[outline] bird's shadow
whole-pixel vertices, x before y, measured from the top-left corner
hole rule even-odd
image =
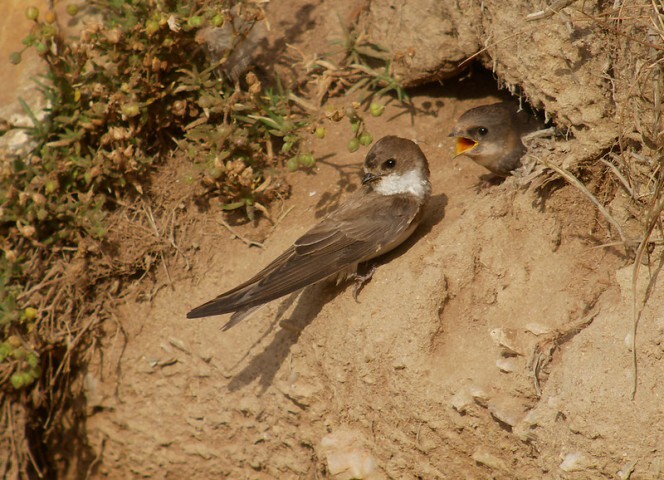
[[[252,383],[255,379],[259,379],[262,393],[273,384],[274,378],[284,360],[288,357],[292,345],[296,343],[302,332],[320,312],[325,304],[341,293],[341,289],[335,287],[333,283],[328,281],[324,281],[292,294],[281,304],[270,326],[254,344],[255,346],[264,338],[269,335],[277,324],[281,324],[282,328],[277,332],[267,348],[252,358],[250,362],[237,374],[233,377],[228,386],[229,391],[236,391]],[[289,319],[283,319],[286,312],[293,303],[297,303]],[[242,358],[248,357],[248,353]]]
[[[300,292],[293,293],[280,305],[276,314],[268,329],[253,343],[256,345],[269,335],[277,324],[281,324],[282,328],[277,332],[267,348],[252,358],[248,364],[238,373],[231,380],[228,387],[230,391],[236,391],[259,379],[262,394],[272,383],[283,361],[288,357],[291,348],[297,341],[302,332],[316,317],[322,311],[323,306],[345,290],[347,282],[342,286],[336,286],[335,282],[327,280],[305,288]],[[377,265],[383,264],[401,256],[407,251],[418,241],[430,232],[444,217],[448,199],[446,194],[432,196],[425,210],[424,217],[420,225],[409,239],[389,253],[378,258]],[[283,320],[285,313],[295,302],[296,305],[289,319]],[[250,353],[246,353],[237,363],[241,363]]]

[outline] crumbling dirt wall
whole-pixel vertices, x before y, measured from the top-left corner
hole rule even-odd
[[[661,88],[662,80],[654,63],[662,56],[661,17],[664,13],[647,4],[635,2],[586,2],[502,1],[498,0],[474,1],[461,0],[444,2],[433,0],[372,0],[363,19],[370,39],[392,50],[395,70],[407,86],[453,77],[470,64],[468,58],[475,58],[494,73],[499,81],[551,116],[562,130],[567,129],[582,142],[575,150],[577,158],[589,159],[615,144],[621,136],[642,144],[653,144],[662,125],[658,120],[655,90]]]
[[[639,329],[637,397],[629,397],[635,380],[632,358],[632,262],[608,224],[582,192],[545,172],[530,186],[513,177],[498,187],[476,190],[482,169],[465,158],[454,158],[446,134],[464,110],[499,99],[490,79],[475,76],[416,93],[412,118],[392,104],[381,118],[367,118],[370,131],[416,138],[431,162],[434,195],[423,226],[410,242],[387,258],[355,303],[349,290],[323,284],[306,290],[295,300],[277,302],[228,332],[219,332],[220,319],[184,320],[185,311],[250,277],[325,213],[330,201],[342,198],[365,151],[350,155],[343,151],[346,125],[335,124],[314,148],[320,162],[316,177],[293,176],[293,196],[281,211],[296,207],[276,228],[237,228],[242,235],[262,240],[266,249],[254,250],[226,236],[210,217],[192,214],[192,271],[178,276],[171,267],[174,293],[157,294],[149,304],[127,296],[117,314],[128,342],[121,347],[111,334],[104,344],[104,360],[92,366],[88,379],[90,449],[103,459],[94,470],[98,476],[142,475],[146,477],[221,476],[228,478],[425,478],[658,478],[662,470],[661,368],[662,344],[661,294],[652,295]],[[360,16],[369,39],[391,49],[397,74],[410,86],[453,76],[463,60],[489,47],[476,57],[505,84],[553,117],[563,135],[539,141],[530,154],[585,176],[586,187],[635,224],[629,232],[638,238],[642,224],[628,213],[648,204],[623,195],[599,158],[609,151],[622,160],[621,143],[651,161],[657,145],[649,143],[654,123],[653,73],[638,63],[654,54],[648,47],[587,20],[613,5],[570,5],[564,12],[527,23],[525,16],[544,8],[545,3],[389,1],[370,1]],[[305,61],[325,47],[337,14],[352,16],[355,3],[292,1],[271,4],[272,42],[295,46]],[[637,173],[633,164],[608,156],[616,168]],[[637,280],[639,299],[650,278],[644,268]],[[629,93],[640,70],[644,74],[638,97]],[[638,123],[634,112],[651,102]],[[302,32],[296,38],[281,38],[286,31]]]
[[[355,303],[348,289],[322,285],[308,290],[288,307],[278,303],[229,332],[219,332],[220,319],[186,322],[185,311],[253,275],[323,214],[330,200],[345,196],[365,149],[351,156],[342,151],[348,132],[338,123],[314,149],[320,161],[316,177],[300,172],[292,176],[293,198],[277,208],[289,213],[275,229],[269,223],[236,228],[243,235],[263,241],[266,249],[249,249],[215,224],[215,212],[200,213],[193,205],[182,206],[187,232],[178,240],[193,270],[173,259],[167,274],[157,271],[154,286],[148,280],[127,287],[84,376],[86,454],[75,460],[65,444],[63,467],[69,477],[122,478],[347,478],[660,478],[664,462],[661,371],[664,297],[656,289],[642,315],[635,357],[639,361],[637,398],[629,396],[635,380],[632,359],[632,300],[643,296],[657,269],[642,268],[633,292],[631,263],[614,232],[582,193],[558,179],[527,188],[514,179],[479,193],[475,185],[483,170],[466,159],[454,159],[445,135],[463,110],[499,99],[482,81],[453,79],[472,57],[494,73],[498,81],[550,115],[564,136],[542,140],[530,154],[585,176],[584,180],[633,238],[643,235],[641,215],[653,197],[651,177],[662,141],[657,89],[662,87],[656,64],[661,58],[661,43],[648,4],[638,11],[635,2],[570,3],[561,12],[528,22],[529,14],[546,10],[546,2],[375,0],[365,3],[359,18],[370,40],[390,49],[396,72],[407,86],[442,80],[443,86],[416,95],[417,114],[410,118],[391,105],[382,118],[368,120],[373,134],[397,134],[418,140],[431,162],[434,197],[423,226],[411,242],[389,256]],[[330,25],[353,14],[356,2],[287,0],[270,4],[271,43],[295,46],[307,57],[329,48]],[[155,179],[155,189],[181,188],[182,173],[172,161]],[[540,383],[535,387],[530,354],[538,343],[542,347]],[[622,194],[620,179],[600,161],[604,157],[626,178],[632,195]],[[606,14],[632,20],[611,20]]]

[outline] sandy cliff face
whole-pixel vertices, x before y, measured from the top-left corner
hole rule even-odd
[[[617,238],[584,195],[561,180],[528,184],[514,178],[497,187],[476,188],[483,170],[465,158],[452,159],[452,144],[445,136],[463,110],[497,100],[491,78],[473,75],[461,82],[422,91],[413,98],[419,112],[410,117],[394,106],[368,124],[373,134],[396,134],[417,140],[430,160],[434,193],[427,219],[413,239],[386,259],[355,303],[349,290],[325,284],[309,288],[298,297],[276,303],[227,333],[216,318],[185,322],[186,310],[247,278],[276,255],[357,184],[356,169],[365,153],[343,154],[344,125],[335,126],[314,149],[321,161],[316,177],[297,174],[292,197],[281,210],[296,206],[274,230],[241,230],[266,242],[262,251],[231,240],[212,221],[199,217],[191,235],[202,248],[192,259],[194,274],[175,281],[173,293],[159,293],[149,305],[128,299],[117,315],[129,338],[124,351],[107,341],[105,362],[90,374],[95,378],[119,362],[121,374],[104,377],[119,382],[118,396],[106,395],[102,410],[88,419],[90,437],[105,455],[97,473],[112,477],[128,471],[154,477],[221,475],[230,478],[613,478],[656,478],[661,475],[663,431],[658,363],[662,356],[661,294],[653,293],[639,325],[637,397],[630,400],[634,377],[632,358],[632,269],[620,246],[605,246]],[[653,92],[642,63],[656,51],[589,20],[611,6],[576,6],[531,22],[525,18],[545,5],[497,2],[373,1],[358,13],[370,39],[388,47],[405,84],[417,84],[454,75],[461,61],[486,47],[477,59],[496,74],[499,84],[514,88],[554,120],[567,137],[543,140],[530,149],[533,156],[574,171],[595,162],[622,136],[651,158],[654,112],[644,108]],[[358,16],[352,5],[284,1],[271,6],[277,40],[281,28],[296,35],[288,41],[313,54],[337,34],[332,19]],[[622,192],[609,188],[607,175],[585,177],[593,190],[613,193],[612,209],[628,232],[638,232],[638,223],[623,208],[628,202]],[[638,296],[651,277],[643,267],[636,286]],[[613,26],[632,36],[642,26]],[[640,97],[628,94],[640,84]]]
[[[293,196],[272,209],[279,225],[237,226],[237,233],[264,243],[265,249],[249,248],[214,221],[217,212],[200,213],[192,204],[178,210],[185,238],[178,239],[192,269],[178,255],[165,272],[127,287],[85,375],[87,457],[71,463],[66,475],[79,478],[89,465],[92,478],[396,478],[525,478],[661,478],[664,461],[664,427],[661,373],[664,296],[654,283],[637,331],[636,372],[633,363],[633,299],[641,300],[659,265],[643,266],[637,274],[606,220],[578,189],[542,174],[529,183],[514,177],[495,187],[480,183],[485,170],[463,157],[454,158],[448,132],[464,110],[499,100],[492,74],[472,74],[415,91],[413,115],[392,104],[380,118],[365,117],[375,138],[392,133],[417,141],[429,159],[434,190],[425,221],[412,239],[385,258],[356,303],[349,287],[322,284],[271,305],[228,332],[220,331],[225,319],[185,320],[186,311],[249,278],[359,185],[359,167],[367,148],[350,155],[345,149],[350,127],[344,123],[330,125],[326,139],[313,143],[317,175],[292,174]],[[632,3],[570,4],[561,12],[528,22],[528,15],[545,9],[544,2],[377,0],[364,3],[287,0],[271,3],[269,43],[279,47],[273,61],[296,73],[293,45],[305,56],[324,51],[341,35],[337,19],[358,18],[370,40],[390,48],[397,74],[410,86],[451,77],[465,69],[459,65],[472,55],[505,86],[520,93],[554,120],[564,136],[539,140],[531,147],[529,162],[550,163],[578,174],[621,224],[625,234],[639,240],[644,212],[661,143],[657,96],[662,81],[653,65],[661,56],[661,41],[649,26],[651,12]],[[183,166],[172,160],[155,177],[152,188],[168,193],[182,188]],[[599,167],[601,158],[624,170],[632,195],[624,193],[609,167]]]
[[[430,160],[434,194],[423,226],[408,243],[387,257],[355,303],[350,288],[321,285],[309,288],[298,297],[276,302],[228,332],[221,332],[222,319],[184,320],[185,311],[247,278],[272,259],[353,188],[364,150],[352,155],[338,152],[347,132],[330,128],[326,139],[316,145],[316,155],[329,158],[314,177],[297,174],[292,197],[279,212],[295,206],[275,230],[240,228],[242,235],[265,242],[266,249],[255,249],[233,239],[211,219],[199,218],[190,235],[202,248],[192,259],[193,276],[181,276],[147,303],[127,299],[117,316],[127,335],[127,344],[107,342],[103,368],[91,371],[93,378],[105,378],[95,393],[103,392],[100,410],[88,419],[89,432],[105,453],[98,472],[110,477],[131,472],[153,477],[185,475],[264,478],[543,478],[591,478],[628,470],[635,461],[643,478],[656,478],[662,430],[652,419],[660,417],[657,357],[663,325],[655,312],[663,299],[653,297],[639,328],[639,390],[635,401],[631,401],[631,354],[628,346],[631,329],[630,271],[618,249],[596,246],[610,241],[603,221],[581,193],[559,181],[539,189],[520,186],[516,179],[477,191],[481,168],[465,158],[452,159],[451,140],[441,135],[465,109],[496,100],[480,83],[471,79],[465,86],[484,92],[479,98],[463,100],[446,90],[415,96],[418,107],[438,104],[435,115],[393,118],[400,110],[390,107],[382,118],[369,120],[371,132],[396,133],[417,140]],[[539,389],[534,386],[532,359],[540,359]],[[121,375],[112,374],[118,361]],[[117,379],[118,396],[112,394]]]

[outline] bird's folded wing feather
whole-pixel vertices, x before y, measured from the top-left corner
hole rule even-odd
[[[388,196],[364,193],[364,198],[358,197],[353,198],[297,240],[295,244],[250,280],[188,313],[188,318],[216,315],[262,304],[298,290],[343,270],[349,266],[373,257],[378,252],[407,229],[419,211],[420,203],[413,197],[396,195]]]

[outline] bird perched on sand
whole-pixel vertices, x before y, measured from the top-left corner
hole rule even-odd
[[[466,111],[459,119],[449,137],[456,137],[455,152],[457,156],[462,154],[466,155],[479,164],[499,176],[506,177],[516,168],[520,166],[520,161],[527,149],[522,142],[522,136],[536,130],[540,127],[538,121],[523,111],[518,111],[518,105],[514,102],[507,101],[499,103],[477,107]]]
[[[377,141],[365,158],[361,188],[336,210],[298,239],[286,251],[248,281],[189,312],[187,318],[196,318],[235,312],[223,329],[230,328],[263,304],[333,276],[357,274],[358,265],[388,252],[396,247],[411,235],[421,220],[424,206],[430,196],[431,189],[427,159],[419,147],[412,141],[394,136],[386,136]],[[370,278],[371,273],[365,277],[359,276],[360,284]]]

